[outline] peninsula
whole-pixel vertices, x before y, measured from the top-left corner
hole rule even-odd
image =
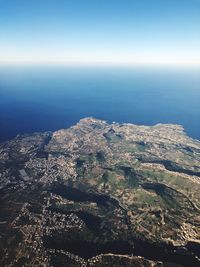
[[[12,140],[0,144],[0,266],[49,266],[57,267],[72,266],[76,267],[123,266],[200,266],[200,142],[191,138],[186,135],[182,126],[169,124],[158,124],[154,126],[139,126],[127,123],[120,124],[114,123],[110,124],[104,121],[93,118],[83,118],[75,125],[68,129],[62,129],[55,132],[48,132],[19,135]]]

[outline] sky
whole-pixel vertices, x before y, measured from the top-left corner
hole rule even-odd
[[[68,64],[106,63],[123,64],[157,64],[200,65],[200,0],[0,0],[0,64],[25,64],[29,63]]]

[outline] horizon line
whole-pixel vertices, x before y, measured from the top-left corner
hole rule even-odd
[[[52,60],[48,61],[32,61],[27,60],[23,61],[0,61],[0,66],[38,66],[36,65],[45,66],[57,66],[55,65],[62,66],[112,66],[158,66],[162,67],[166,66],[177,67],[200,67],[200,62],[157,62],[149,62],[151,61],[143,62],[139,62],[135,61],[131,62],[125,61],[56,61]]]

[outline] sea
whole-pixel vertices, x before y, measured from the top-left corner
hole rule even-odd
[[[172,67],[112,66],[7,66],[0,66],[0,143],[9,140],[19,134],[47,131],[54,131],[63,128],[67,128],[75,124],[82,118],[90,116],[110,122],[129,123],[141,125],[154,125],[158,123],[166,123],[181,124],[189,136],[200,140],[200,68]]]

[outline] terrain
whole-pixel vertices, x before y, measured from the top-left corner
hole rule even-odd
[[[200,142],[186,135],[182,126],[169,124],[158,124],[154,126],[139,126],[125,123],[121,124],[115,123],[110,124],[104,121],[91,118],[84,118],[69,129],[62,129],[55,132],[49,132],[19,135],[15,138],[0,145],[0,266],[78,266],[183,266],[200,266]]]

